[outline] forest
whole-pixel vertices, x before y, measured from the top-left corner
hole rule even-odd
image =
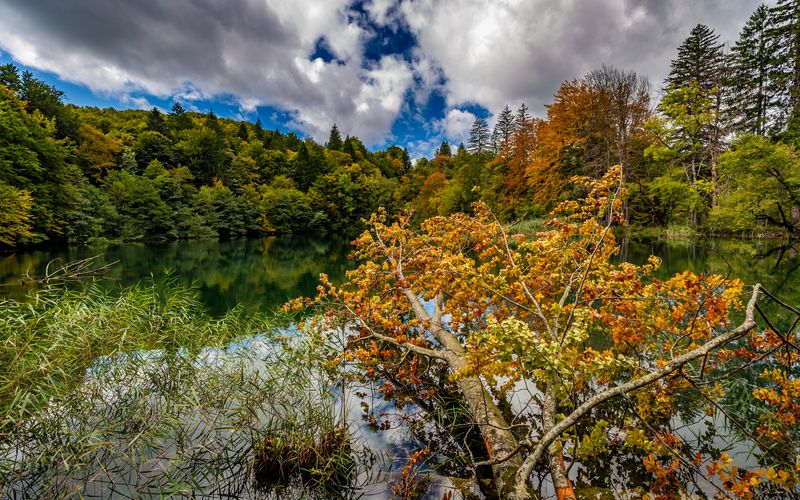
[[[357,137],[345,136],[333,124],[327,143],[262,128],[261,122],[248,123],[190,111],[176,102],[168,112],[102,109],[64,104],[62,91],[9,64],[0,69],[0,244],[7,248],[41,243],[194,238],[234,238],[250,234],[326,231],[355,233],[364,219],[381,207],[392,213],[411,210],[416,220],[471,210],[471,203],[483,200],[504,223],[541,218],[559,202],[580,195],[568,186],[572,175],[600,177],[614,165],[620,165],[630,194],[624,208],[626,225],[682,232],[756,237],[796,235],[800,229],[800,43],[795,34],[800,23],[789,2],[775,8],[759,7],[742,28],[739,39],[726,50],[719,36],[709,26],[697,25],[677,50],[668,78],[657,89],[642,74],[604,66],[560,86],[542,118],[535,118],[524,103],[514,112],[508,105],[497,114],[493,129],[485,117],[476,117],[466,145],[442,143],[432,158],[419,158],[413,165],[406,150],[398,146],[370,152]]]

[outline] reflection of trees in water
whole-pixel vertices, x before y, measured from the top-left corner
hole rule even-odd
[[[756,241],[712,239],[693,240],[652,238],[630,236],[621,240],[621,253],[620,258],[638,264],[645,263],[650,254],[662,258],[662,265],[656,275],[661,278],[667,278],[687,269],[699,273],[716,273],[740,279],[746,284],[762,283],[765,288],[791,304],[800,304],[800,260],[798,256],[800,244],[769,240]],[[794,317],[787,311],[772,304],[765,304],[765,312],[779,325],[787,327]]]
[[[207,240],[180,241],[161,244],[133,244],[103,248],[73,247],[54,250],[39,250],[17,254],[0,260],[0,282],[12,285],[4,287],[3,294],[20,299],[25,293],[18,280],[29,268],[34,272],[43,268],[47,262],[56,257],[69,261],[103,252],[105,261],[120,260],[108,275],[112,282],[124,285],[132,284],[149,275],[160,276],[167,268],[186,281],[196,283],[207,306],[217,315],[238,304],[250,309],[274,310],[288,299],[298,296],[314,294],[319,273],[327,273],[335,283],[343,279],[347,265],[348,242],[340,239],[305,235],[225,241]]]

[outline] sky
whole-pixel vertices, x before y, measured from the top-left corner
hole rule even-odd
[[[731,43],[760,1],[752,0],[358,0],[129,0],[0,0],[0,64],[11,62],[64,91],[67,102],[82,105],[168,110],[175,101],[195,110],[253,122],[259,117],[267,128],[293,132],[325,142],[333,122],[345,134],[359,136],[373,150],[395,144],[406,147],[414,158],[429,156],[444,139],[455,145],[465,140],[475,116],[492,119],[507,104],[515,111],[523,101],[539,117],[562,82],[577,78],[605,64],[646,75],[659,89],[679,45],[695,24],[705,23],[721,35],[721,41]]]

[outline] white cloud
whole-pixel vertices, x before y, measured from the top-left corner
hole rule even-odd
[[[145,110],[150,110],[154,107],[147,98],[140,96],[131,96],[126,94],[121,97],[120,100],[123,103],[131,105],[136,109]],[[158,108],[162,111],[165,110]]]
[[[104,0],[87,0],[76,3],[48,0],[12,5],[0,3],[0,47],[24,65],[55,73],[62,79],[84,85],[101,94],[113,96],[135,105],[130,94],[144,94],[187,101],[231,95],[243,112],[252,112],[257,106],[272,105],[293,114],[300,131],[324,140],[332,123],[372,144],[383,143],[402,108],[404,94],[414,83],[409,64],[398,58],[383,59],[374,67],[364,67],[363,54],[364,31],[348,10],[348,0],[270,0],[245,0],[234,7],[211,0],[197,0],[192,2],[132,0],[112,5]],[[308,60],[318,39],[323,38],[339,61]]]
[[[393,20],[392,10],[395,6],[396,2],[395,0],[370,0],[363,5],[372,20],[379,25],[386,25]]]
[[[437,127],[443,135],[451,144],[456,145],[461,142],[466,142],[469,136],[470,129],[476,117],[473,113],[459,109],[450,109],[447,113],[445,117],[439,122]]]
[[[0,48],[24,65],[54,73],[64,80],[84,84],[95,92],[120,98],[144,94],[188,102],[232,95],[242,112],[249,113],[259,106],[270,105],[290,113],[300,131],[324,141],[333,121],[346,133],[359,136],[369,145],[383,145],[396,118],[410,109],[405,97],[412,94],[416,107],[423,107],[434,90],[445,96],[448,110],[444,118],[430,125],[415,117],[434,141],[446,138],[455,144],[465,139],[474,116],[463,108],[476,103],[496,114],[506,103],[515,109],[524,101],[539,116],[562,81],[578,77],[605,63],[647,74],[658,88],[678,45],[696,22],[705,23],[721,32],[723,40],[733,40],[759,0],[394,0],[369,0],[363,4],[366,14],[354,11],[350,0],[240,0],[235,6],[216,0],[127,0],[123,2],[40,0],[0,3]],[[364,23],[365,19],[395,30],[407,24],[419,44],[404,58],[392,55],[370,63],[364,60],[365,45],[376,33]],[[337,61],[309,60],[319,39],[324,39]]]
[[[668,70],[668,64],[680,43],[695,23],[702,22],[716,29],[727,40],[733,40],[744,21],[758,4],[758,0],[578,0],[556,2],[551,0],[407,0],[400,5],[400,12],[417,37],[422,51],[440,66],[447,80],[447,101],[452,108],[473,101],[496,113],[506,104],[516,107],[525,100],[536,114],[543,114],[544,108],[561,82],[581,76],[605,63],[649,75],[657,87]]]

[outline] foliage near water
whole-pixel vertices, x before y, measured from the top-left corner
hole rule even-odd
[[[171,280],[160,283],[147,282],[112,294],[95,285],[78,291],[52,288],[38,291],[25,302],[5,300],[0,305],[0,388],[0,492],[4,495],[69,496],[113,493],[124,496],[188,494],[211,498],[293,487],[286,494],[334,488],[344,494],[362,468],[346,427],[339,419],[331,382],[323,375],[313,351],[298,340],[278,336],[265,316],[234,310],[219,318],[211,318],[204,310],[194,291]],[[283,467],[278,471],[265,466],[265,460],[280,461]],[[315,444],[324,442],[326,447],[314,453]]]

